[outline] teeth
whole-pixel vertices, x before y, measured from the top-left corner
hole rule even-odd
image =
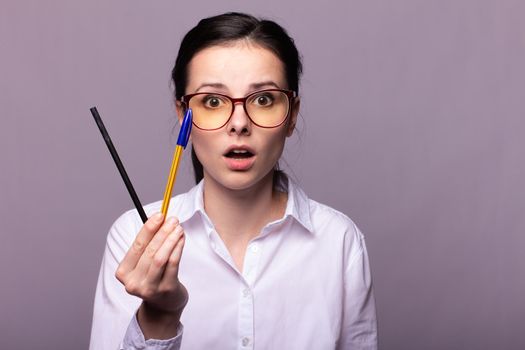
[[[245,150],[233,150],[233,153],[240,154],[247,153],[247,151]]]

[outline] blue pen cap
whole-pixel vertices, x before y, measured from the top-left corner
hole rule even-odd
[[[189,107],[185,114],[177,140],[177,145],[184,147],[182,148],[186,148],[189,138],[191,132],[192,124],[192,111]]]

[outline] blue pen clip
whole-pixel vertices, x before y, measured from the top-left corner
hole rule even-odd
[[[187,145],[191,131],[192,125],[192,111],[189,107],[185,114],[177,140],[177,145],[181,146],[185,149]]]

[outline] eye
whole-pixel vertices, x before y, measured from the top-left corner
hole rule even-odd
[[[210,108],[218,108],[222,107],[225,103],[224,99],[220,96],[214,95],[207,95],[202,99],[202,103],[205,107]]]
[[[272,105],[275,99],[270,93],[260,93],[262,94],[257,94],[253,96],[252,103],[256,105],[256,106],[265,107]]]

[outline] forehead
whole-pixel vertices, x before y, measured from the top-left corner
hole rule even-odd
[[[287,88],[285,76],[284,64],[272,51],[261,46],[252,43],[246,40],[242,40],[226,45],[217,45],[206,48],[198,52],[191,60],[188,67],[188,82],[186,93],[193,93],[202,85],[210,84],[223,85],[225,92],[237,94],[244,94],[250,92],[250,87],[265,82],[272,82],[280,88]]]

